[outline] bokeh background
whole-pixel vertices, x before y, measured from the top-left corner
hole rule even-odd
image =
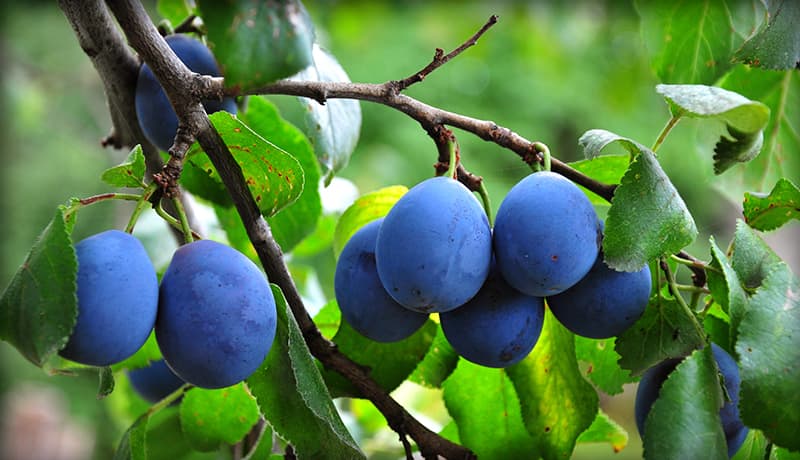
[[[667,106],[653,88],[658,82],[649,67],[635,10],[629,2],[607,0],[578,2],[490,2],[308,1],[306,5],[316,23],[318,40],[336,56],[353,81],[379,82],[406,77],[428,63],[436,47],[451,50],[476,31],[494,13],[501,19],[476,45],[408,90],[406,94],[438,107],[482,119],[490,119],[531,139],[547,143],[556,157],[567,162],[582,159],[577,140],[584,131],[601,127],[650,145],[668,119]],[[111,130],[100,81],[55,2],[0,2],[1,130],[0,142],[0,285],[6,285],[57,206],[73,196],[82,197],[106,191],[98,176],[104,169],[119,162],[128,152],[103,149],[99,140]],[[118,402],[96,400],[96,377],[46,376],[6,344],[0,342],[0,459],[107,459],[129,423],[132,409]],[[397,183],[410,186],[432,175],[437,152],[417,123],[397,111],[375,104],[362,103],[363,121],[361,139],[348,167],[341,173],[360,194]],[[660,151],[660,160],[692,211],[702,234],[689,251],[706,259],[708,234],[724,245],[729,241],[742,206],[714,188],[708,146],[698,135],[698,122],[683,120]],[[495,208],[509,188],[530,171],[515,154],[456,130],[464,162],[471,171],[485,178]],[[344,401],[348,424],[372,458],[402,458],[401,446],[372,408],[361,401]],[[641,447],[633,420],[632,399],[636,385],[628,385],[622,396],[601,396],[602,407],[631,434],[627,448],[615,455],[609,445],[580,445],[573,458],[641,458]],[[434,429],[444,426],[449,418],[437,392],[405,383],[394,394]],[[81,212],[75,239],[124,224],[128,207],[102,204]],[[157,263],[167,263],[171,236],[156,222],[145,222],[137,229]],[[798,272],[797,245],[799,229],[796,222],[764,237]],[[321,301],[332,296],[331,254],[319,259],[317,297]],[[299,121],[301,115],[293,97],[273,97],[287,118]],[[346,201],[352,192],[345,186],[333,194]],[[145,3],[156,19],[154,2]],[[13,450],[20,448],[23,456],[13,458]]]

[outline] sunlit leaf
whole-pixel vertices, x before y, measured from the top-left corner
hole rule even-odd
[[[185,394],[180,406],[181,427],[188,440],[194,449],[202,451],[209,451],[218,449],[221,444],[234,444],[243,438],[257,421],[259,416],[259,410],[255,400],[249,393],[242,383],[230,387],[211,390],[199,388],[195,388]]]
[[[170,21],[173,27],[175,27],[187,18],[190,14],[195,14],[196,10],[193,0],[158,0],[157,5],[157,11],[163,18]]]
[[[298,97],[299,101],[306,108],[306,131],[311,141],[327,182],[347,164],[359,138],[361,125],[361,111],[359,101],[354,99],[328,99],[324,105],[311,98]],[[313,44],[312,65],[290,78],[299,81],[344,82],[351,82],[347,74],[332,54],[322,49],[318,44]]]
[[[797,390],[797,384],[800,380],[800,281],[785,264],[781,263],[772,270],[750,302],[751,307],[741,320],[736,350],[740,356],[741,384],[739,407],[743,421],[747,426],[762,430],[775,444],[794,450],[800,450],[800,440],[795,429],[800,425],[800,394]]]
[[[438,327],[433,341],[424,357],[416,367],[413,373],[409,376],[408,380],[427,387],[439,388],[447,377],[452,373],[458,362],[459,357],[458,353],[454,350],[445,337],[442,328]]]
[[[653,403],[645,425],[644,448],[644,458],[649,459],[674,458],[695,458],[701,451],[703,458],[720,460],[727,459],[727,446],[719,414],[724,398],[711,348],[707,346],[701,350],[697,350],[681,362],[663,383],[657,400]]]
[[[338,222],[334,234],[334,239],[333,243],[335,254],[339,254],[351,236],[359,229],[370,222],[386,215],[394,204],[408,191],[407,187],[398,185],[383,188],[363,195],[360,197],[343,213]]]
[[[561,325],[547,309],[541,335],[533,351],[524,359],[506,370],[517,392],[525,427],[534,440],[542,457],[546,459],[554,459],[568,457],[573,450],[578,436],[591,425],[597,412],[598,396],[594,389],[582,376],[575,356],[574,335]]]
[[[624,428],[609,418],[607,414],[601,410],[598,410],[597,416],[588,429],[582,433],[577,440],[578,443],[609,443],[616,454],[627,446],[628,438],[628,433]]]
[[[197,3],[208,31],[208,43],[220,65],[227,87],[234,87],[244,91],[290,76],[305,68],[311,63],[314,38],[313,22],[301,2],[297,0],[270,2],[204,0]]]
[[[650,57],[651,65],[662,83],[690,83],[711,84],[731,67],[731,54],[733,50],[735,30],[730,8],[725,0],[708,0],[684,2],[676,2],[637,0],[635,5],[641,19],[642,36]]]
[[[800,219],[800,189],[789,180],[780,178],[769,194],[757,193],[745,193],[743,205],[743,211],[745,220],[749,226],[755,229],[765,231],[773,230],[794,219]]]
[[[743,315],[748,305],[748,299],[737,274],[723,252],[716,244],[713,235],[710,239],[710,245],[712,260],[710,265],[713,269],[707,271],[707,282],[713,297],[730,319],[729,327],[731,332],[736,331]],[[735,337],[729,332],[729,339],[725,343],[728,350],[735,342]]]
[[[588,160],[584,160],[568,163],[571,167],[600,182],[607,184],[618,184],[629,166],[630,160],[630,156],[626,155],[604,155]],[[610,206],[610,202],[580,185],[579,186],[587,195],[593,205],[606,207]]]
[[[22,264],[0,298],[0,338],[14,346],[28,360],[40,367],[66,344],[76,322],[77,314],[77,258],[70,238],[71,228],[65,217],[63,208],[59,208],[48,225],[39,236]]]
[[[611,144],[618,143],[632,155],[636,155],[648,148],[633,140],[606,130],[600,129],[593,129],[584,133],[579,139],[579,144],[583,150],[584,157],[590,160],[600,155],[602,150]]]
[[[645,149],[640,152],[623,177],[620,184],[615,191],[605,224],[603,250],[606,263],[612,268],[623,271],[639,271],[647,262],[665,254],[677,252],[695,240],[698,232],[693,218],[683,200],[651,151]]]
[[[743,288],[751,291],[759,287],[763,281],[781,262],[780,257],[747,225],[742,221],[738,219],[734,236],[732,243],[730,259],[731,265],[741,281]]]
[[[121,164],[108,169],[103,172],[101,178],[106,183],[115,187],[145,188],[144,177],[146,171],[145,158],[141,146],[137,144],[131,151],[125,161]]]
[[[776,0],[769,2],[769,19],[765,27],[743,44],[735,55],[736,59],[753,66],[776,70],[787,70],[796,68],[800,63],[800,21],[800,3],[793,0]]]
[[[584,375],[601,390],[610,395],[622,393],[624,384],[633,382],[637,379],[631,376],[630,372],[621,368],[618,363],[620,357],[614,348],[615,338],[603,339],[592,339],[575,335],[576,358],[581,362],[585,363]]]
[[[114,456],[114,460],[147,460],[147,454],[146,449],[147,429],[150,415],[149,411],[137,418],[124,434],[118,445]]]

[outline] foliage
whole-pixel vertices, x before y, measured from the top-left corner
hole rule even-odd
[[[645,97],[633,90],[621,90],[637,111],[654,113],[660,95],[668,112],[661,133],[635,119],[608,119],[608,125],[579,127],[575,120],[556,120],[566,124],[573,148],[552,136],[553,159],[578,160],[570,151],[583,148],[584,160],[553,164],[582,188],[605,223],[602,255],[607,265],[621,271],[636,271],[649,264],[655,282],[644,314],[632,327],[610,340],[574,336],[546,309],[543,330],[534,350],[521,362],[504,369],[489,369],[460,358],[447,341],[434,314],[414,336],[391,344],[370,342],[340,318],[329,270],[347,241],[363,225],[385,215],[410,187],[433,174],[424,168],[440,154],[418,126],[392,130],[397,120],[376,114],[373,102],[393,107],[396,97],[414,97],[449,110],[462,111],[460,98],[472,98],[496,111],[500,92],[493,81],[487,85],[493,92],[485,96],[467,94],[474,83],[464,77],[444,72],[491,60],[492,33],[481,38],[480,46],[421,76],[429,79],[396,94],[371,93],[360,85],[337,97],[333,84],[362,79],[358,63],[320,46],[324,21],[298,1],[263,2],[251,10],[251,1],[199,2],[159,0],[156,12],[175,26],[191,15],[223,68],[225,91],[239,97],[239,115],[218,112],[208,117],[235,161],[247,197],[231,194],[228,172],[211,152],[195,142],[186,153],[179,184],[209,210],[213,224],[209,232],[251,258],[272,274],[281,257],[266,258],[263,244],[275,240],[292,267],[297,293],[280,280],[270,279],[277,304],[277,335],[269,355],[250,378],[226,389],[183,388],[145,409],[128,410],[121,418],[128,429],[118,437],[115,458],[186,458],[203,452],[239,452],[246,458],[265,458],[270,451],[293,452],[298,458],[360,458],[370,454],[368,435],[348,423],[353,413],[346,409],[354,397],[381,402],[375,404],[387,419],[382,422],[419,450],[432,448],[385,404],[407,385],[423,386],[436,392],[446,411],[441,437],[456,441],[482,458],[569,458],[578,444],[603,442],[616,451],[626,448],[629,437],[622,424],[598,406],[598,391],[613,396],[647,369],[668,358],[686,358],[665,385],[648,425],[660,435],[647,437],[643,454],[649,459],[723,453],[718,417],[714,413],[727,395],[717,381],[708,344],[712,340],[735,356],[742,376],[740,415],[751,431],[745,446],[749,458],[788,458],[800,450],[793,428],[800,426],[798,278],[759,232],[773,231],[798,220],[798,106],[797,29],[790,26],[800,15],[795,1],[635,2],[645,57],[658,81]],[[55,357],[66,343],[76,321],[76,215],[89,215],[96,202],[133,201],[127,231],[150,209],[191,241],[190,219],[180,210],[171,218],[161,206],[168,198],[145,171],[145,150],[134,145],[121,164],[97,173],[107,186],[126,189],[73,199],[56,211],[0,298],[0,337],[29,361],[51,373],[95,373],[101,378],[99,394],[113,399],[134,397],[126,393],[124,371],[145,366],[161,356],[152,337],[135,356],[114,366],[88,369]],[[497,171],[511,164],[515,153],[506,149],[484,154],[484,138],[503,143],[476,128],[457,132],[461,164],[481,176],[499,197],[513,181]],[[706,235],[711,211],[685,192],[685,175],[698,174],[742,205],[733,235]],[[361,180],[363,193],[344,212],[332,212],[324,204],[325,189],[335,177],[368,170],[370,177]],[[571,81],[572,113],[584,113],[580,124],[603,124],[589,93]],[[696,156],[684,151],[677,133],[679,119],[701,129]],[[558,118],[559,107],[542,104],[507,105],[521,119],[539,110]],[[390,44],[383,51],[387,74],[375,78],[398,79],[418,69],[398,70]],[[352,361],[344,364],[319,351],[316,326],[334,345],[327,345]],[[400,164],[382,158],[377,142],[409,151]],[[461,77],[452,87],[453,94],[430,90],[442,74]],[[269,227],[256,227],[242,210],[249,199]],[[543,55],[538,61],[543,76],[561,66],[558,56]],[[302,310],[314,293],[324,301],[313,322]],[[338,22],[360,16],[346,5],[329,13]],[[535,123],[512,127],[524,136],[540,136]],[[177,440],[167,455],[158,441],[159,432]],[[603,200],[596,182],[613,186],[613,199]],[[435,130],[416,117],[407,103],[399,108],[424,126],[432,137]],[[463,40],[477,24],[453,24]],[[302,87],[291,91],[272,85],[282,79]],[[364,392],[367,378],[382,394]],[[511,63],[500,70],[527,74]],[[530,34],[553,33],[547,24]],[[386,6],[365,6],[364,16]],[[708,255],[688,254],[706,246]],[[396,442],[393,454],[399,456],[404,446]],[[502,83],[504,76],[491,69],[493,77]],[[588,64],[568,62],[588,72]],[[464,110],[464,117],[485,115]]]

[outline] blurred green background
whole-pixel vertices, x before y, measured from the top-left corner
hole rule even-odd
[[[572,2],[375,2],[319,1],[306,4],[317,26],[317,39],[337,57],[353,81],[379,82],[406,77],[427,64],[438,46],[450,51],[473,33],[494,13],[501,19],[476,45],[408,90],[407,94],[437,107],[498,123],[529,139],[545,142],[556,157],[567,162],[582,159],[576,139],[587,130],[601,127],[650,145],[669,117],[666,105],[654,89],[657,82],[648,65],[635,10],[627,1]],[[101,148],[99,140],[111,130],[100,80],[78,44],[68,23],[54,2],[1,3],[0,58],[2,65],[2,154],[0,206],[0,282],[4,287],[57,207],[72,196],[83,197],[106,191],[98,176],[128,153]],[[68,459],[109,458],[128,422],[118,404],[95,399],[96,377],[46,376],[3,342],[0,346],[0,415],[3,419],[0,446],[8,447],[15,429],[48,428],[59,435],[59,448],[49,455],[45,444],[28,445],[27,458]],[[432,175],[437,150],[416,122],[400,113],[376,104],[362,103],[363,119],[361,139],[348,167],[340,175],[352,181],[361,193],[394,184],[412,185]],[[702,235],[689,250],[706,259],[708,234],[727,245],[740,212],[740,202],[730,202],[713,189],[709,151],[698,155],[697,123],[686,119],[676,128],[661,151],[660,160],[692,211]],[[495,208],[514,182],[531,172],[515,154],[456,130],[465,166],[486,179]],[[402,458],[401,446],[367,403],[355,401],[346,403],[359,424],[353,431],[372,458]],[[640,458],[641,447],[632,418],[632,384],[625,393],[614,398],[601,396],[601,406],[630,433],[629,447],[615,455],[609,445],[580,445],[573,458]],[[438,392],[405,385],[394,394],[435,429],[449,420]],[[76,240],[105,228],[123,226],[129,209],[105,203],[82,211],[75,235]],[[796,249],[797,223],[766,237],[798,273]],[[157,263],[165,263],[163,245],[160,226],[142,228],[142,234]],[[293,97],[274,97],[289,119],[299,120],[300,114]],[[331,275],[329,266],[319,272],[323,298],[330,295]],[[156,19],[154,3],[146,3]]]

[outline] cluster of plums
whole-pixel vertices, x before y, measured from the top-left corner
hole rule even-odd
[[[209,240],[199,240],[180,247],[175,253],[159,284],[154,268],[140,242],[130,234],[116,230],[109,230],[84,239],[75,245],[78,265],[77,278],[77,321],[66,345],[60,352],[61,356],[79,363],[95,366],[107,366],[123,361],[141,348],[153,330],[165,362],[161,380],[170,381],[168,371],[181,380],[202,388],[222,388],[241,382],[256,370],[270,350],[275,336],[277,322],[275,301],[267,278],[251,260],[231,247]]]
[[[177,116],[161,85],[147,64],[143,64],[140,69],[135,92],[135,107],[139,123],[146,138],[160,149],[165,151],[169,149],[173,143],[178,126]],[[180,60],[192,71],[204,75],[217,77],[221,75],[220,70],[212,53],[202,42],[186,35],[175,34],[165,37],[166,42]],[[220,100],[203,100],[203,106],[208,114],[223,110],[233,114],[238,113],[234,98],[227,97]]]
[[[505,367],[520,361],[532,350],[541,332],[545,298],[555,317],[575,334],[595,338],[618,336],[641,316],[648,302],[652,283],[648,266],[636,272],[616,272],[605,265],[601,252],[602,226],[588,198],[574,183],[553,172],[537,172],[526,177],[511,189],[498,209],[494,230],[477,198],[459,182],[443,176],[425,180],[408,191],[385,216],[362,227],[345,245],[336,266],[335,294],[344,318],[356,331],[375,341],[388,342],[404,339],[421,327],[429,313],[439,313],[443,332],[454,349],[467,360],[489,367]]]

